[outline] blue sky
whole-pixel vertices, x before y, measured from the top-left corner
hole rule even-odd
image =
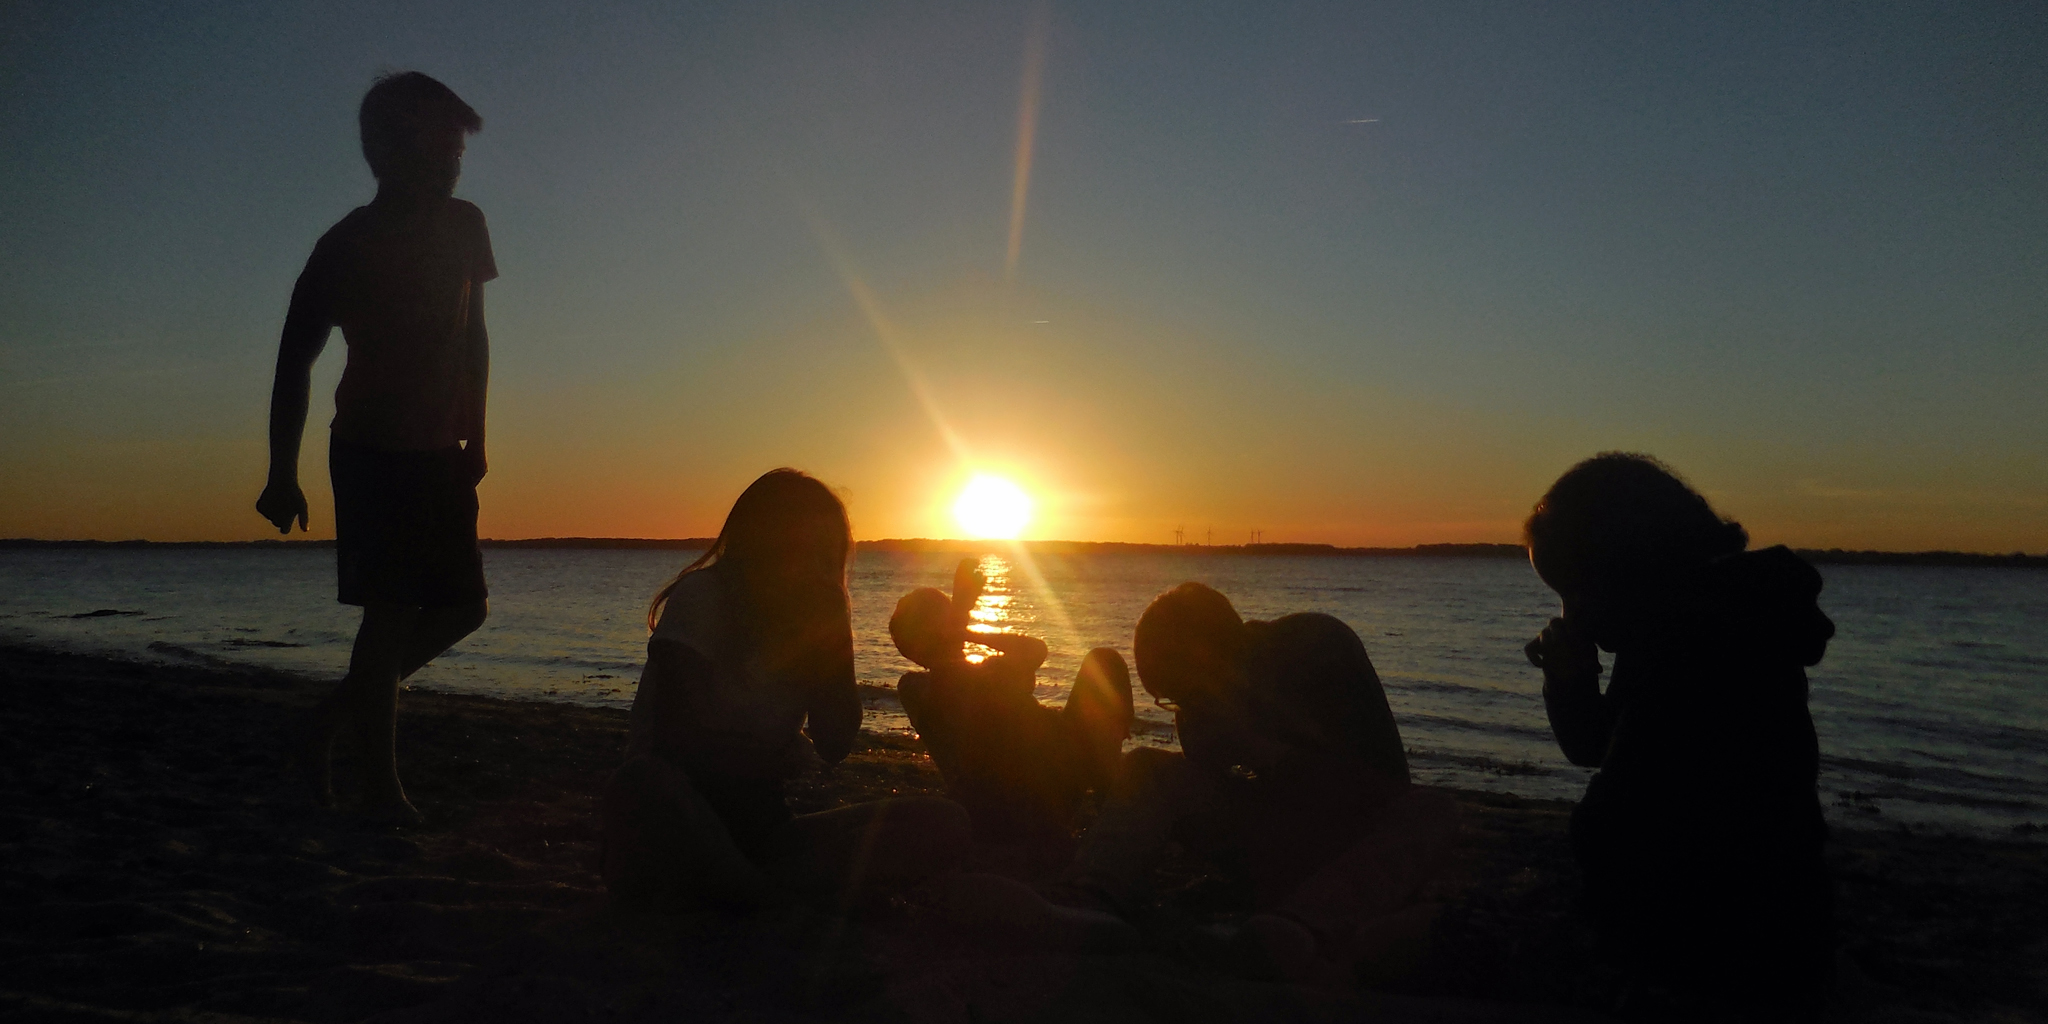
[[[2024,5],[1812,7],[1778,5],[960,4],[23,4],[0,16],[0,238],[0,536],[255,537],[270,365],[290,283],[320,231],[373,192],[354,137],[354,105],[377,72],[417,68],[444,80],[484,115],[458,192],[487,211],[503,277],[487,291],[495,361],[485,534],[703,535],[749,478],[772,465],[799,464],[845,489],[862,536],[942,534],[949,489],[978,468],[1012,475],[1042,499],[1037,536],[1166,541],[1175,526],[1348,544],[1504,539],[1556,472],[1597,449],[1647,449],[1675,464],[1762,539],[1845,546],[2048,550],[2048,307],[2048,12]],[[1042,85],[1019,266],[1004,274],[1025,51],[1035,18],[1044,24]],[[317,400],[303,475],[319,491],[325,414]],[[849,285],[866,287],[907,364],[891,357]],[[319,370],[323,400],[342,364],[338,336]],[[904,382],[905,364],[929,383],[931,411]]]

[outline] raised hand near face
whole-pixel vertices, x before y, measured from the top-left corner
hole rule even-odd
[[[1584,636],[1582,631],[1574,629],[1566,618],[1553,618],[1540,634],[1526,645],[1524,651],[1531,664],[1543,670],[1547,678],[1575,678],[1588,675],[1598,676],[1602,670],[1597,649],[1591,639]]]
[[[972,610],[986,590],[986,577],[978,568],[978,559],[968,558],[960,560],[956,567],[952,590],[953,615],[951,625],[961,644],[967,641],[968,626],[972,623]]]

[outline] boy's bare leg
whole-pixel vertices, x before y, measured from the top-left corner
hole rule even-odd
[[[1146,878],[1170,839],[1177,820],[1212,810],[1216,799],[1215,785],[1181,755],[1141,746],[1124,754],[1118,777],[1094,825],[1082,836],[1076,859],[1057,886],[1075,898],[1093,897],[1117,906],[1142,902],[1149,895]]]
[[[316,798],[324,807],[333,804],[330,757],[333,740],[344,725],[354,724],[365,746],[366,796],[364,810],[373,816],[416,822],[421,817],[406,797],[396,769],[395,748],[397,688],[403,680],[481,625],[488,611],[485,602],[469,606],[428,609],[383,603],[366,605],[352,652],[349,673],[315,712],[298,754]]]
[[[366,775],[374,804],[396,786],[395,743],[377,744],[372,721],[381,716],[390,720],[389,732],[395,735],[396,691],[410,636],[422,610],[411,606],[375,603],[367,605],[352,648],[349,672],[314,712],[302,737],[298,758],[318,803],[332,806],[331,753],[334,740],[344,726],[354,725],[366,746]],[[379,776],[387,773],[392,777],[387,785]]]
[[[896,797],[797,816],[786,828],[791,850],[768,866],[771,877],[790,890],[824,902],[842,912],[887,893],[904,889],[957,867],[971,844],[972,829],[965,810],[952,801],[928,797]]]
[[[473,605],[443,608],[419,609],[414,627],[405,641],[400,660],[400,680],[407,678],[479,628],[488,616],[488,604],[483,600]]]

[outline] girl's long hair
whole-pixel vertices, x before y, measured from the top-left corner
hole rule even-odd
[[[648,629],[653,630],[674,590],[688,575],[720,564],[732,569],[724,583],[736,603],[745,636],[756,647],[801,621],[829,611],[843,617],[849,606],[844,572],[852,549],[851,527],[844,505],[826,485],[806,473],[787,467],[768,471],[748,486],[735,502],[712,546],[669,581],[653,598],[648,613]],[[779,561],[808,554],[818,564],[838,567],[831,587],[791,588],[763,581],[762,572]],[[830,549],[810,552],[792,550],[796,545],[823,541]]]

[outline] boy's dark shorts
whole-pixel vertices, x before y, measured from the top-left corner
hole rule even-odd
[[[388,451],[331,439],[330,472],[334,494],[340,603],[355,605],[385,603],[431,608],[470,606],[485,600],[487,593],[477,535],[478,500],[459,446],[427,452]]]

